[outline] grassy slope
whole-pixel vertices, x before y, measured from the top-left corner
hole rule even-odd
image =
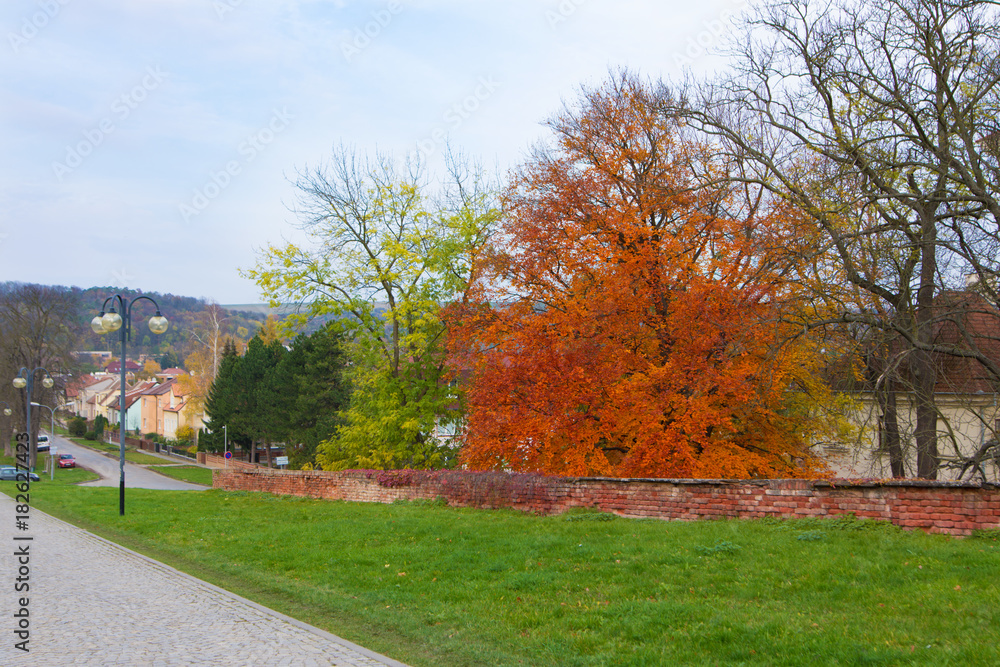
[[[208,486],[212,485],[212,469],[196,466],[181,466],[159,465],[153,465],[148,468],[171,478],[193,483]]]
[[[417,504],[369,505],[218,491],[191,493],[130,490],[127,517],[117,517],[117,490],[56,485],[33,486],[32,500],[40,508],[269,606],[413,665],[806,664],[1000,664],[1000,549],[995,538],[961,540],[902,532],[885,525],[854,521],[674,523],[617,519],[588,514],[541,518],[508,511],[478,511]]]

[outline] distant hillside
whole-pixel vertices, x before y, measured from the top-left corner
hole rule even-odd
[[[307,306],[303,307],[293,304],[284,304],[273,308],[267,304],[230,304],[221,306],[231,313],[244,313],[248,315],[257,316],[262,320],[272,315],[280,320],[290,314],[308,310]],[[335,319],[334,315],[329,314],[310,319],[301,333],[310,334],[318,330],[327,323]],[[378,302],[375,305],[375,313],[381,313],[388,310],[388,303]]]
[[[148,296],[157,302],[162,313],[170,323],[170,327],[166,333],[158,336],[150,333],[144,321],[156,311],[150,303],[139,301],[133,312],[133,334],[129,349],[130,356],[145,354],[157,356],[172,350],[181,362],[192,349],[192,334],[203,326],[199,321],[203,316],[210,303],[204,299],[152,292],[145,293],[133,290],[110,288],[91,288],[80,292],[80,302],[87,311],[83,319],[83,332],[86,349],[113,349],[117,339],[114,335],[97,336],[90,331],[89,322],[98,312],[105,297],[117,293],[131,300],[141,295]],[[222,306],[226,311],[223,330],[231,335],[244,339],[251,338],[267,315],[249,310],[234,311]]]
[[[223,305],[220,307],[232,312],[251,313],[260,314],[264,316],[273,315],[277,317],[281,317],[295,311],[295,306],[284,305],[275,307],[260,303],[262,304],[239,304]]]
[[[160,336],[149,331],[146,322],[157,311],[151,303],[141,300],[134,305],[132,335],[128,347],[128,355],[133,358],[143,354],[157,357],[172,351],[181,363],[193,347],[192,334],[201,327],[199,321],[210,304],[204,299],[113,287],[94,287],[83,289],[78,287],[50,286],[54,290],[64,291],[72,296],[76,304],[76,326],[74,332],[79,338],[77,349],[90,350],[110,350],[117,353],[119,342],[117,333],[99,336],[92,332],[90,322],[101,310],[106,298],[119,293],[131,302],[138,296],[147,296],[153,299],[169,322],[169,330]],[[223,324],[224,332],[245,339],[250,338],[266,318],[266,313],[248,309],[234,311],[227,308]]]

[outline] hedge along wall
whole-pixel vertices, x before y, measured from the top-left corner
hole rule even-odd
[[[399,499],[408,500],[445,498],[452,506],[495,508],[507,507],[543,514],[557,514],[575,507],[593,508],[627,517],[649,517],[680,520],[720,518],[821,517],[852,513],[861,518],[884,519],[904,528],[968,536],[974,529],[1000,529],[1000,485],[916,480],[717,480],[572,478],[522,474],[458,471],[285,471],[261,468],[254,470],[213,470],[214,489],[253,491],[351,501],[388,503]]]

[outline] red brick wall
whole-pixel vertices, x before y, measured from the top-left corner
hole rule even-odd
[[[288,471],[260,468],[254,470],[214,469],[214,488],[253,491],[363,502],[445,498],[452,506],[507,507],[544,514],[557,514],[574,507],[589,507],[625,516],[685,520],[712,518],[755,518],[771,516],[794,518],[852,513],[859,517],[886,520],[905,528],[967,536],[973,529],[1000,528],[1000,489],[997,485],[915,480],[872,481],[868,480],[698,480],[561,478],[536,475],[458,471]]]

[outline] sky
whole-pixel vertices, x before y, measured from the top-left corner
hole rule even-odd
[[[293,210],[296,174],[327,162],[336,146],[347,145],[363,156],[382,151],[401,160],[419,151],[434,171],[447,145],[501,175],[524,160],[532,146],[549,138],[543,122],[577,99],[582,86],[597,86],[622,66],[649,78],[679,79],[686,69],[704,75],[725,65],[713,52],[730,33],[743,0],[349,0],[3,0],[0,13],[0,280],[83,287],[104,286],[199,297],[225,305],[263,302],[260,290],[239,272],[255,265],[261,248],[288,240],[303,242]]]

